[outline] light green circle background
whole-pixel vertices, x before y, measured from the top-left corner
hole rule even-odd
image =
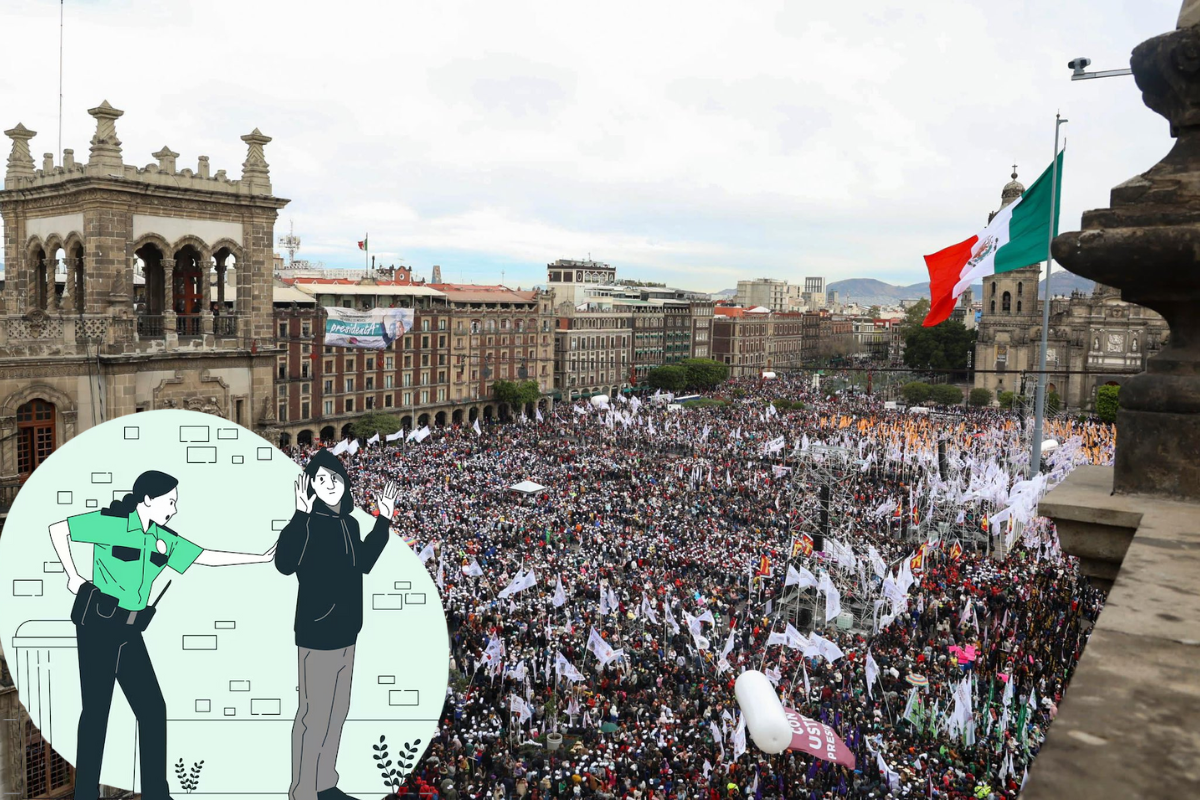
[[[47,532],[52,523],[105,506],[131,489],[135,477],[147,468],[165,471],[179,479],[178,512],[168,525],[180,535],[207,549],[264,553],[295,511],[294,482],[300,466],[255,433],[211,414],[164,409],[117,418],[89,430],[63,445],[32,474],[17,496],[0,538],[0,643],[30,718],[58,753],[74,765],[79,713],[79,666],[70,611],[74,600]],[[188,769],[203,759],[197,794],[286,796],[291,778],[291,729],[297,706],[297,655],[293,629],[297,581],[268,563],[222,567],[192,566],[181,576],[166,568],[154,584],[151,601],[172,581],[144,638],[168,707],[168,782],[176,799],[184,794],[174,768],[181,757]],[[376,565],[364,579],[364,625],[357,642],[349,719],[343,733],[337,765],[340,789],[365,799],[388,793],[370,747],[385,736],[393,763],[405,743],[420,739],[422,753],[434,735],[447,690],[449,646],[445,617],[436,586],[413,550],[393,534]],[[101,778],[106,785],[140,792],[135,720],[118,686],[114,692]],[[84,578],[91,576],[91,545],[71,544],[73,557]],[[361,537],[370,530],[375,518],[356,507]],[[361,488],[351,487],[357,507],[362,504]]]

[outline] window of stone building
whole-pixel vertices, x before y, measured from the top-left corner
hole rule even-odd
[[[67,762],[52,749],[32,723],[27,721],[25,725],[26,755],[26,796],[33,798],[42,797],[57,793],[61,789],[70,786],[74,777],[74,771]]]
[[[367,396],[365,399],[365,408],[369,410],[375,408],[375,400],[374,396]]]
[[[374,390],[374,381],[373,376],[365,376],[365,390]]]
[[[329,379],[324,381],[323,386],[323,394],[333,394],[333,380]]]
[[[393,396],[390,394],[384,396],[384,407],[389,408],[393,407]]]
[[[310,377],[310,372],[311,362],[307,360],[301,362],[301,377],[306,378]]]
[[[402,406],[412,406],[412,392],[403,392],[402,395]]]
[[[279,404],[278,413],[277,417],[279,422],[287,422],[287,406],[286,402],[280,402]]]
[[[427,317],[421,320],[421,331],[426,332],[430,330],[430,321]]]
[[[309,402],[301,402],[301,419],[305,420],[309,418],[310,414],[310,409],[311,407]]]
[[[1017,312],[1018,314],[1022,313],[1022,301],[1018,299],[1017,304]]]
[[[346,398],[344,408],[345,412],[354,412],[354,398]]]
[[[990,313],[994,314],[996,311],[996,304],[994,300],[993,299],[990,303]]]
[[[324,403],[324,416],[332,416],[334,412],[334,404],[332,400],[325,400]]]
[[[288,327],[286,322],[280,322],[279,325],[279,339],[287,339],[287,327]]]
[[[1019,298],[1023,295],[1023,284],[1022,282],[1018,282],[1017,287],[1017,294]]]
[[[375,359],[372,357],[366,357],[366,364],[365,369],[369,371],[374,370],[375,366]]]
[[[1006,291],[1002,296],[1002,310],[1005,314],[1011,312],[1011,293]]]

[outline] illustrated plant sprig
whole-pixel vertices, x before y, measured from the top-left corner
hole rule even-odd
[[[175,771],[181,787],[185,792],[190,794],[198,788],[198,784],[204,761],[194,762],[190,770],[186,769],[183,758],[180,758],[175,766]]]
[[[421,740],[417,739],[402,746],[404,753],[397,756],[395,767],[388,751],[385,736],[381,735],[379,744],[372,747],[376,752],[373,758],[381,772],[385,787],[393,794],[399,794],[400,786],[411,772],[415,765]]]

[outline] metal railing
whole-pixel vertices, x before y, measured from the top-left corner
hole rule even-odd
[[[201,317],[198,315],[179,315],[176,319],[176,329],[179,336],[201,336]]]
[[[229,316],[221,315],[214,317],[214,334],[218,337],[237,337],[237,316]]]
[[[137,334],[141,337],[163,337],[165,334],[164,317],[160,315],[152,315],[142,314],[137,316]]]

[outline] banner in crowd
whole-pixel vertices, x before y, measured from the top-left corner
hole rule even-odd
[[[411,329],[414,321],[414,310],[409,308],[378,308],[367,310],[357,310],[326,306],[326,321],[324,345],[368,349],[384,349]]]
[[[785,707],[784,712],[791,726],[793,735],[791,744],[788,749],[807,753],[821,759],[846,766],[851,770],[855,769],[856,758],[840,737],[827,725],[803,716],[793,709]]]

